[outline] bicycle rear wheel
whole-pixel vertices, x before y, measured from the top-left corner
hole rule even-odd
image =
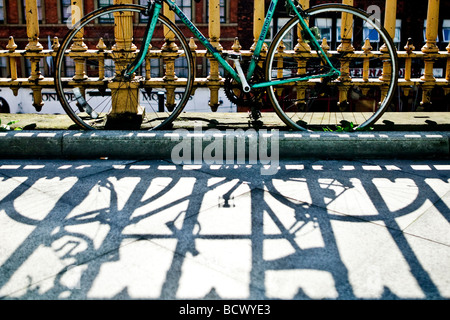
[[[341,74],[338,79],[318,78],[284,84],[274,85],[268,90],[269,97],[279,117],[290,127],[297,130],[335,130],[341,128],[352,130],[367,128],[374,124],[389,107],[395,92],[398,76],[397,54],[392,39],[380,23],[361,10],[346,5],[333,4],[313,7],[307,11],[309,27],[317,37],[333,65]],[[307,38],[299,23],[298,18],[294,17],[282,27],[275,37],[268,51],[265,69],[266,79],[272,81],[324,74],[329,71],[317,53],[312,42],[303,40]]]
[[[84,17],[67,35],[61,45],[56,58],[55,85],[58,97],[65,111],[75,123],[85,129],[101,129],[116,128],[129,129],[135,118],[139,129],[159,129],[167,126],[178,116],[190,98],[194,80],[194,61],[186,39],[178,28],[164,16],[160,15],[144,64],[129,78],[124,77],[122,71],[136,58],[143,40],[147,16],[143,15],[145,7],[134,5],[118,5],[104,8],[93,12]],[[121,128],[120,120],[125,122]]]

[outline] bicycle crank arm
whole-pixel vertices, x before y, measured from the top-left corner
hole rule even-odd
[[[242,85],[243,91],[247,93],[251,91],[251,88],[247,81],[240,63],[240,58],[242,58],[238,55],[230,55],[229,58],[229,60],[233,61],[240,80]]]

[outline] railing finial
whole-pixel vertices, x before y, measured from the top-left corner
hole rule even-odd
[[[407,43],[404,48],[405,50],[408,54],[413,53],[411,52],[415,50],[415,46],[413,45],[412,38],[408,38]]]
[[[57,51],[59,49],[60,45],[58,37],[55,36],[53,39],[52,43],[52,47],[51,47],[53,51]]]
[[[373,48],[371,44],[369,39],[366,39],[363,47],[362,48],[365,54],[370,53],[370,52]]]
[[[107,47],[104,42],[103,37],[100,37],[100,38],[96,46],[96,48],[100,51],[98,52],[103,52]]]
[[[198,47],[196,43],[195,44],[195,39],[192,37],[191,37],[189,42],[189,46],[191,51],[194,52],[196,51]]]
[[[235,37],[232,47],[232,50],[235,52],[240,52],[240,51],[242,48],[238,39],[238,37]]]
[[[17,46],[17,44],[15,44],[14,38],[15,37],[11,36],[10,35],[8,43],[6,47],[10,52],[14,52],[16,50]]]

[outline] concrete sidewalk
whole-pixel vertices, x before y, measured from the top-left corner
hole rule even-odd
[[[162,160],[0,160],[0,298],[5,299],[334,299],[450,299],[450,163],[446,160],[368,160],[338,161],[312,160],[280,161],[277,174],[262,176],[260,164],[230,165],[178,165]]]
[[[217,143],[222,145],[220,152],[224,154],[232,149],[225,144],[231,142],[234,147],[233,153],[235,158],[240,149],[244,149],[248,157],[251,149],[263,146],[266,150],[277,146],[280,159],[298,159],[313,158],[332,159],[397,158],[418,159],[429,158],[448,159],[450,155],[450,112],[439,112],[435,113],[385,113],[371,132],[300,132],[290,131],[274,113],[263,113],[264,125],[258,130],[250,127],[245,113],[204,113],[198,114],[184,113],[175,121],[172,129],[165,131],[85,131],[75,130],[73,122],[65,115],[25,114],[1,114],[2,124],[15,119],[19,121],[15,126],[22,126],[24,130],[0,132],[0,158],[57,158],[86,159],[108,158],[121,159],[173,159],[173,149],[183,141],[192,144],[192,157],[197,146],[203,150],[209,147],[217,150]]]

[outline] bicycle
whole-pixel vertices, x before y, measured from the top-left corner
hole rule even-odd
[[[220,64],[225,72],[224,89],[230,100],[237,104],[257,106],[263,101],[270,102],[276,113],[286,125],[295,130],[311,130],[317,127],[328,128],[338,126],[345,122],[354,124],[354,129],[367,128],[377,121],[391,104],[398,78],[398,67],[396,51],[393,41],[383,26],[366,12],[353,7],[340,4],[323,4],[304,10],[296,0],[285,0],[288,20],[276,34],[267,50],[263,49],[279,0],[272,0],[268,8],[261,33],[251,57],[244,57],[239,53],[218,51],[186,16],[173,0],[149,0],[147,6],[130,4],[114,5],[96,10],[82,18],[65,37],[56,56],[55,83],[57,94],[65,111],[73,121],[85,129],[104,129],[112,104],[123,104],[132,111],[140,107],[145,115],[144,121],[149,129],[164,129],[179,116],[191,96],[195,80],[194,58],[187,39],[176,25],[162,13],[162,7],[165,2],[194,36]],[[83,48],[83,39],[101,39],[96,49]],[[136,27],[136,21],[147,20],[145,31],[142,35]],[[373,50],[368,38],[376,41],[371,44],[384,45]],[[149,98],[156,93],[160,96],[159,103]],[[323,38],[336,48],[325,48]],[[360,72],[362,77],[352,80]]]

